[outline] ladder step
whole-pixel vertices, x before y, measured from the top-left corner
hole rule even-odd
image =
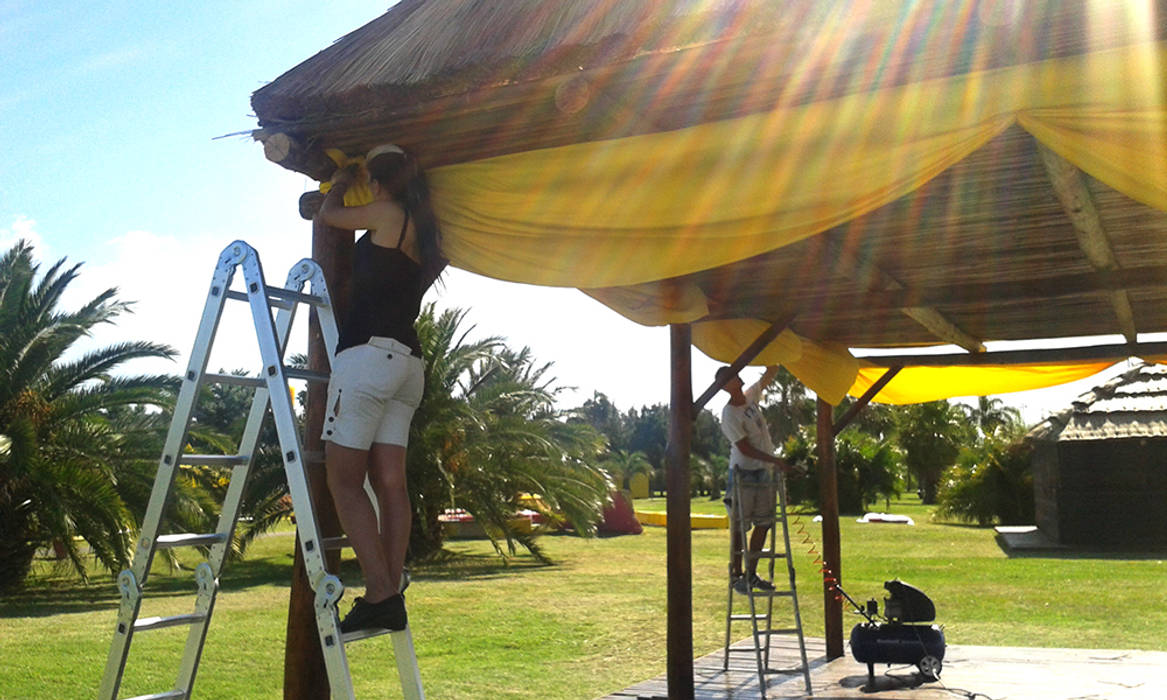
[[[250,455],[213,455],[183,454],[178,459],[183,464],[199,466],[233,466],[247,463],[250,459]]]
[[[269,306],[280,308],[290,308],[299,302],[319,307],[326,305],[322,297],[277,287],[267,286],[265,290]],[[226,298],[245,301],[249,301],[249,295],[243,291],[230,290],[225,294]]]
[[[213,373],[207,373],[203,375],[205,381],[217,384],[227,384],[254,387],[264,386],[266,382],[258,378],[251,376],[232,375]]]
[[[358,641],[387,634],[391,634],[391,630],[385,629],[364,629],[342,634],[342,642],[346,644],[352,642]]]
[[[343,536],[331,537],[325,537],[321,539],[321,545],[325,551],[341,549],[351,546],[348,537],[341,535]]]
[[[734,621],[741,621],[764,620],[768,616],[760,614],[756,615],[742,614],[737,614],[735,615],[731,615],[730,619]]]
[[[204,375],[204,380],[217,384],[227,384],[252,387],[261,387],[266,386],[266,380],[252,376],[244,376],[213,373],[208,373]],[[331,376],[327,373],[303,369],[284,367],[284,373],[287,378],[303,380],[311,382],[327,383]]]
[[[285,368],[285,374],[288,378],[304,380],[311,382],[327,383],[330,378],[330,374],[328,373],[296,368]]]
[[[127,698],[124,700],[159,700],[174,699],[179,700],[187,697],[186,692],[179,690],[166,691],[168,692],[136,696],[131,698]]]
[[[791,597],[795,594],[793,591],[785,590],[778,590],[774,591],[754,591],[753,594],[756,597]]]
[[[752,559],[782,559],[787,557],[786,552],[772,552],[769,550],[763,550],[759,552],[748,552],[748,556]]]
[[[207,615],[199,613],[194,613],[169,617],[157,617],[141,618],[134,623],[134,627],[135,631],[144,631],[164,628],[182,625],[194,624],[205,619]]]
[[[226,535],[221,533],[208,533],[206,534],[170,534],[158,536],[156,540],[156,549],[165,549],[186,546],[199,546],[210,545],[220,543],[226,541]]]
[[[798,628],[771,628],[767,629],[760,629],[758,632],[759,635],[781,635],[794,634],[798,632]]]

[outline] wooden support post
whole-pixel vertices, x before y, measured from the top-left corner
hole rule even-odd
[[[671,399],[668,444],[666,454],[667,518],[667,678],[669,698],[675,700],[692,700],[694,694],[692,624],[692,580],[690,506],[690,480],[689,461],[693,426],[691,360],[691,327],[687,324],[672,324],[670,328]]]
[[[285,647],[284,700],[310,700],[329,697],[330,689],[315,622],[314,593],[307,578],[298,534],[296,538]],[[343,319],[348,305],[353,243],[353,232],[329,228],[318,220],[313,220],[312,258],[321,266],[328,284],[336,318]],[[324,538],[340,536],[341,529],[327,485],[322,458],[306,461],[305,467],[318,525]],[[308,390],[304,447],[305,455],[322,455],[324,447],[321,435],[326,404],[327,388],[325,384],[311,383]],[[310,370],[329,371],[326,349],[314,309],[310,317],[308,355]],[[326,566],[332,574],[339,570],[340,550],[332,550],[326,554]]]
[[[841,583],[841,557],[838,496],[833,424],[833,407],[820,397],[817,401],[817,440],[822,526],[822,556],[824,568],[828,570],[827,575]],[[838,658],[844,655],[842,614],[842,603],[828,581],[824,580],[824,599],[826,654],[828,659]]]

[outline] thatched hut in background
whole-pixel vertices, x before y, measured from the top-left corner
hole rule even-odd
[[[1167,366],[1142,364],[1079,397],[1070,407],[1054,415],[1030,432],[1035,444],[1033,467],[1037,526],[1044,535],[1058,544],[1112,549],[1167,547]]]

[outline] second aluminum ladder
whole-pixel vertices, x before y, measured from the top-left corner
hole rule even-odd
[[[777,500],[770,523],[768,548],[753,553],[749,552],[749,537],[750,521],[745,518],[740,519],[738,534],[741,548],[735,552],[731,535],[730,560],[728,572],[726,626],[723,669],[728,672],[730,653],[745,653],[755,656],[761,699],[767,698],[767,676],[771,674],[801,673],[808,696],[813,692],[796,588],[796,578],[792,558],[787,513],[787,497],[784,477],[780,473],[773,477]],[[736,592],[734,586],[733,558],[735,554],[741,557],[742,569],[746,576],[751,569],[751,559],[766,560],[769,579],[775,583],[775,589],[769,591],[757,590],[747,581],[745,596]],[[777,669],[770,666],[771,638],[776,635],[797,634],[801,664],[794,668]],[[794,627],[778,628],[773,626],[775,599],[788,598],[791,604]],[[752,644],[748,646],[732,646],[732,627],[734,622],[749,622]],[[780,559],[785,560],[789,589],[780,588],[775,578],[776,562]],[[738,504],[742,503],[741,494],[742,480],[732,473],[733,488],[730,497]],[[735,599],[745,601],[748,612],[734,612]],[[777,530],[780,524],[782,531],[782,549],[778,549]],[[734,526],[731,517],[730,528]]]

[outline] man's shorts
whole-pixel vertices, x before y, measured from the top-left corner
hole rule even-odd
[[[774,520],[776,504],[776,488],[769,469],[748,470],[736,469],[730,479],[737,482],[737,488],[732,488],[727,492],[725,501],[732,527],[739,527],[743,516],[751,526],[769,524]],[[742,501],[739,505],[738,498]]]
[[[365,344],[347,348],[336,356],[329,383],[327,405],[322,438],[345,447],[366,450],[374,443],[407,446],[412,417],[421,400],[424,387],[424,368],[422,359],[413,355],[408,346],[392,338],[374,337]]]

